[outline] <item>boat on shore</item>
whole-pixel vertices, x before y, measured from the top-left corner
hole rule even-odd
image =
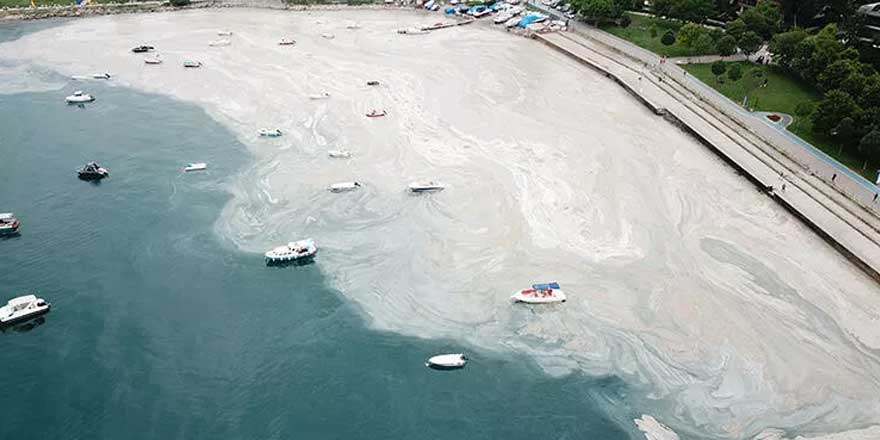
[[[268,265],[275,264],[293,262],[299,260],[304,260],[309,259],[315,256],[318,250],[313,239],[305,239],[288,243],[287,245],[276,247],[265,253],[265,258]]]
[[[260,129],[258,132],[259,136],[264,137],[278,137],[282,136],[282,131],[279,129]]]
[[[104,178],[109,177],[109,171],[101,166],[96,162],[93,161],[88,163],[78,170],[78,178],[82,180],[100,180]]]
[[[15,234],[18,232],[20,225],[20,221],[15,217],[13,213],[0,213],[0,236],[5,235],[10,235]]]
[[[445,189],[445,185],[441,183],[433,181],[417,181],[409,184],[408,186],[408,190],[413,193],[422,193],[437,192],[441,191]]]
[[[383,117],[387,115],[387,113],[384,109],[381,113],[376,110],[372,110],[372,111],[366,114],[366,116],[370,118],[374,118]]]
[[[348,192],[356,190],[362,186],[362,184],[356,181],[352,181],[350,182],[342,182],[333,184],[328,187],[328,191],[335,193]]]
[[[292,46],[296,44],[296,40],[295,40],[291,38],[281,38],[278,43],[278,45],[287,46]]]
[[[68,104],[80,104],[87,103],[95,101],[95,97],[89,94],[87,94],[82,91],[75,91],[73,95],[67,96],[65,99]]]
[[[21,296],[8,300],[7,304],[0,308],[0,326],[6,326],[18,323],[40,316],[49,312],[52,305],[43,299],[31,294]]]
[[[529,289],[525,289],[515,292],[511,299],[515,302],[520,302],[534,304],[543,304],[550,303],[565,302],[566,298],[565,294],[557,282],[549,282],[551,283],[535,284]]]
[[[347,150],[329,150],[328,153],[329,157],[334,158],[351,158],[352,156],[352,152]]]
[[[466,365],[467,357],[461,353],[455,354],[447,354],[437,355],[430,358],[425,362],[425,366],[430,368],[442,370],[460,369]]]
[[[207,164],[205,163],[190,163],[183,167],[183,171],[185,172],[198,171],[207,169]]]
[[[146,45],[142,45],[136,47],[131,50],[134,53],[144,53],[152,51],[155,49],[153,46]]]

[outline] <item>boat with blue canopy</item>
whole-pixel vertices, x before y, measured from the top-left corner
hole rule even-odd
[[[515,302],[519,302],[535,304],[541,304],[561,302],[565,302],[566,298],[565,294],[557,282],[542,283],[534,284],[530,289],[525,289],[515,292],[511,299]]]

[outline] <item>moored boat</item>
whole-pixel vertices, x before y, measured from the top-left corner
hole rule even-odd
[[[0,326],[5,326],[10,325],[28,320],[49,312],[52,305],[43,299],[31,294],[9,299],[6,305],[0,307]]]
[[[565,302],[566,298],[565,294],[557,282],[549,282],[551,283],[535,284],[529,289],[525,289],[515,292],[511,299],[515,302],[521,302],[535,304],[553,303],[560,302]]]
[[[80,169],[78,171],[78,177],[83,180],[99,180],[109,176],[109,171],[101,166],[96,162],[93,161],[88,163]]]
[[[350,182],[342,182],[333,184],[328,187],[328,190],[331,192],[337,193],[353,191],[361,187],[363,185],[355,180]]]
[[[309,96],[309,99],[314,100],[316,100],[329,99],[331,95],[327,92],[323,92],[319,94],[313,94]]]
[[[219,36],[232,36],[233,34],[233,32],[229,30],[221,30],[217,32],[218,37]]]
[[[463,368],[467,361],[467,357],[463,354],[459,353],[457,354],[445,354],[433,356],[426,361],[425,366],[436,369],[456,369]]]
[[[375,86],[379,85],[379,81],[373,80],[371,80],[366,82],[366,84],[370,86]]]
[[[279,45],[290,46],[295,45],[297,41],[291,38],[281,38],[278,43]]]
[[[379,112],[375,109],[365,115],[370,118],[372,118],[383,117],[387,115],[387,113],[384,109],[382,112]]]
[[[408,190],[413,193],[419,193],[436,192],[441,191],[445,189],[445,185],[441,183],[433,181],[417,181],[409,184],[408,186]]]
[[[227,39],[218,39],[220,40],[215,40],[208,43],[209,47],[220,47],[229,46],[231,43],[231,41]]]
[[[141,45],[143,46],[138,46],[132,49],[132,52],[137,53],[144,53],[149,52],[155,49],[153,46],[145,45]]]
[[[11,235],[17,233],[19,229],[20,225],[20,221],[15,217],[13,213],[0,213],[0,235]]]
[[[92,74],[92,78],[94,79],[98,79],[107,80],[111,79],[111,74],[104,72],[106,73],[96,73]]]
[[[312,239],[298,240],[300,241],[291,242],[286,245],[277,247],[265,253],[265,258],[268,264],[284,263],[311,258],[317,253],[317,247]]]
[[[183,63],[183,67],[186,68],[200,68],[203,64],[199,61],[189,60],[185,60]]]
[[[264,137],[278,137],[282,136],[282,131],[279,129],[260,129],[258,132],[259,136]]]
[[[183,171],[186,172],[204,170],[208,167],[206,163],[190,163],[183,167]]]
[[[95,101],[94,96],[85,93],[81,91],[75,91],[73,95],[67,96],[65,99],[67,103],[72,104],[79,104],[91,102]]]
[[[334,39],[335,37],[335,35],[331,33],[325,33],[321,34],[322,38],[329,39]]]
[[[348,158],[352,157],[352,152],[347,150],[329,150],[328,153],[329,157],[334,158]]]

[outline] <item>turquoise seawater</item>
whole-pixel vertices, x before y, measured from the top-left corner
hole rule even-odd
[[[100,100],[83,108],[64,104],[65,91],[0,95],[0,211],[13,210],[24,223],[19,236],[0,240],[0,300],[33,291],[53,303],[53,311],[41,320],[0,332],[0,439],[398,439],[431,438],[494,439],[629,439],[639,437],[630,420],[641,413],[630,407],[629,387],[617,378],[548,377],[526,357],[475,352],[452,341],[424,340],[371,330],[356,307],[328,286],[317,264],[282,268],[265,267],[261,255],[243,253],[225,244],[212,229],[229,195],[225,189],[246,170],[251,156],[232,134],[194,106],[122,88],[89,83]],[[439,372],[423,367],[426,356],[463,350],[473,359],[463,371]],[[96,184],[78,181],[74,170],[89,160],[98,160],[111,171],[111,178]],[[12,39],[31,29],[28,24],[0,27],[0,40]],[[180,166],[193,161],[209,162],[207,172],[183,174]]]

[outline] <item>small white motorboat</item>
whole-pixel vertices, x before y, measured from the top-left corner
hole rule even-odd
[[[456,369],[463,368],[467,361],[467,357],[463,354],[459,353],[457,354],[446,354],[433,356],[426,361],[425,366],[436,369]]]
[[[219,40],[215,40],[208,43],[209,47],[223,47],[231,45],[231,41],[227,39],[221,39]]]
[[[323,92],[319,94],[313,94],[309,96],[309,99],[314,100],[316,100],[329,99],[331,95],[327,92]]]
[[[145,64],[161,64],[162,60],[159,56],[159,54],[154,54],[156,55],[145,57],[144,60]]]
[[[0,213],[0,235],[11,235],[17,233],[19,229],[20,225],[20,221],[15,217],[13,213]]]
[[[90,76],[94,79],[108,80],[111,79],[111,74],[104,72],[106,73],[95,73]]]
[[[529,289],[525,289],[515,292],[511,299],[515,302],[520,302],[534,304],[539,304],[565,302],[566,298],[565,294],[561,289],[557,282],[551,282],[542,284],[535,284]]]
[[[185,172],[196,171],[204,170],[208,167],[206,163],[190,163],[183,167],[183,171]]]
[[[278,137],[282,136],[282,131],[279,129],[260,129],[258,132],[259,136],[264,137]]]
[[[441,183],[433,181],[416,181],[418,182],[413,182],[408,185],[409,191],[413,193],[419,193],[436,192],[441,191],[445,189],[445,185]]]
[[[335,37],[335,35],[330,33],[325,33],[321,34],[321,37],[327,39],[334,39]]]
[[[80,91],[75,91],[73,95],[68,96],[65,98],[67,103],[72,104],[78,104],[91,102],[96,100],[93,96],[89,94],[85,94],[84,92]]]
[[[233,34],[233,32],[229,30],[221,30],[217,32],[218,37],[219,36],[232,36]]]
[[[316,254],[318,249],[312,239],[298,240],[300,241],[291,242],[284,246],[277,247],[265,253],[267,264],[292,262],[298,260],[310,258]]]
[[[331,192],[337,193],[354,191],[362,186],[362,184],[356,181],[352,181],[350,182],[346,182],[336,183],[329,186],[328,189]]]
[[[349,29],[358,29],[361,27],[359,23],[352,21],[348,21],[346,24],[346,28]]]
[[[296,40],[295,40],[291,38],[281,38],[278,44],[286,46],[287,45],[291,45],[291,46],[296,44]]]
[[[347,150],[329,150],[328,153],[329,157],[334,158],[351,158],[352,156],[352,152]]]
[[[43,299],[39,298],[34,295],[23,295],[9,300],[5,306],[0,307],[0,326],[5,326],[28,320],[44,314],[50,311],[51,305]]]

